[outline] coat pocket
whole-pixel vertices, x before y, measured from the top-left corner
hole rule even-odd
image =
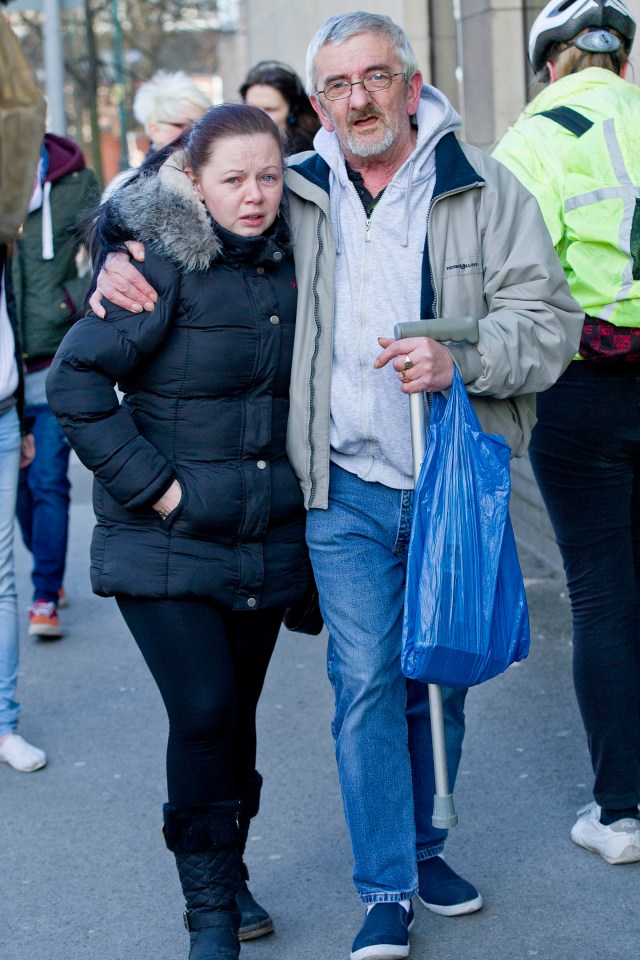
[[[246,506],[246,490],[241,464],[213,463],[174,466],[182,491],[182,496],[179,504],[163,523],[175,534],[192,539],[234,541],[240,537],[245,518]]]

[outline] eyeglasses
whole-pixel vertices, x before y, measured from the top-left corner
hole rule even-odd
[[[336,100],[348,98],[352,93],[352,88],[361,83],[367,92],[374,92],[383,90],[389,88],[392,84],[393,79],[398,76],[405,77],[405,72],[398,72],[391,74],[386,72],[374,71],[366,75],[362,80],[351,82],[344,80],[338,80],[327,83],[323,89],[315,92],[318,94],[323,94],[327,100]]]

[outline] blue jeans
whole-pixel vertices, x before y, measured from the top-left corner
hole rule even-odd
[[[575,689],[586,732],[595,777],[594,796],[600,806],[615,809],[632,809],[640,800],[640,364],[609,365],[575,360],[554,386],[537,397],[538,422],[532,434],[530,457],[563,559],[573,615],[573,669]]]
[[[310,510],[307,519],[307,539],[320,597],[320,606],[329,632],[328,671],[335,695],[334,738],[345,813],[355,861],[354,883],[364,903],[406,900],[417,893],[417,862],[441,853],[448,831],[434,828],[431,821],[435,788],[427,685],[406,679],[401,672],[400,653],[405,575],[412,514],[413,493],[366,482],[332,463],[328,510]],[[450,786],[455,784],[464,733],[464,705],[466,690],[442,689]]]
[[[26,404],[25,413],[27,418],[33,418],[32,430],[35,440],[36,456],[29,467],[21,471],[18,493],[17,514],[24,542],[33,555],[32,581],[33,585],[33,599],[57,602],[64,575],[67,547],[70,497],[70,483],[67,475],[70,447],[56,418],[48,405],[44,403]],[[33,373],[27,377],[27,390],[30,378],[39,375]]]
[[[14,529],[21,442],[19,423],[16,409],[12,408],[0,415],[0,736],[13,732],[17,728],[19,705],[15,698],[18,673],[19,636],[14,564]]]

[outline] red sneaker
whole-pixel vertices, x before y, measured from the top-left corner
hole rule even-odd
[[[28,635],[40,637],[47,639],[57,639],[63,636],[63,631],[61,627],[55,603],[42,600],[37,600],[29,607],[29,624]]]

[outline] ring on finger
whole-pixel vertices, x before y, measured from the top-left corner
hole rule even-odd
[[[405,358],[404,365],[404,369],[407,370],[414,366],[414,364],[409,355],[408,357],[408,354]]]
[[[408,377],[405,369],[402,369],[400,372],[401,379],[403,383],[407,383],[409,382],[409,378]]]

